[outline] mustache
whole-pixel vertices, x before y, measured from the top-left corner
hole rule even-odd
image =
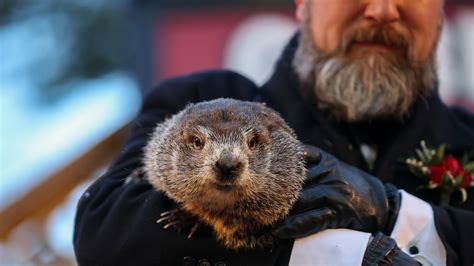
[[[346,53],[350,50],[353,44],[362,42],[366,42],[377,43],[392,47],[399,49],[404,52],[405,55],[408,56],[410,48],[410,37],[408,33],[398,31],[389,26],[374,26],[369,28],[360,28],[347,30],[342,39],[342,44],[340,48],[341,52]]]

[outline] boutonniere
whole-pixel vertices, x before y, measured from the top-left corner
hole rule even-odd
[[[405,161],[410,171],[416,176],[427,180],[427,185],[421,187],[423,188],[434,189],[441,189],[441,205],[448,206],[453,191],[460,190],[462,197],[462,202],[467,201],[467,193],[466,189],[469,187],[474,187],[474,162],[470,162],[467,153],[460,161],[451,155],[445,155],[445,145],[442,145],[435,149],[428,148],[425,141],[421,141],[421,148],[416,150],[416,157],[408,158]]]

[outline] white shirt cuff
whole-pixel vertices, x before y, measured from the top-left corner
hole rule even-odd
[[[391,236],[396,240],[397,244],[401,249],[423,265],[446,265],[446,251],[436,230],[433,211],[430,205],[424,201],[400,189],[401,197],[401,204],[399,214],[393,230]],[[295,240],[290,259],[289,265],[361,265],[370,236],[369,233],[362,232],[346,229],[329,229],[322,232],[303,238]]]
[[[361,265],[366,248],[371,235],[370,233],[361,232],[347,229],[328,229],[319,233],[303,238],[295,240],[290,259],[289,265],[346,265],[350,266],[357,265]]]
[[[395,239],[400,249],[424,265],[446,265],[446,251],[438,234],[435,226],[433,210],[431,206],[426,202],[410,194],[403,190],[400,190],[401,196],[401,204],[400,209],[396,223],[392,232],[391,237]]]

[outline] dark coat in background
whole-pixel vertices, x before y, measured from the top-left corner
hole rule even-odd
[[[146,181],[135,183],[124,184],[125,180],[133,170],[141,166],[142,151],[155,125],[184,108],[187,103],[204,101],[222,97],[253,101],[262,101],[279,112],[296,132],[301,141],[315,145],[331,153],[341,160],[358,167],[432,204],[434,208],[436,227],[446,247],[449,265],[474,265],[474,193],[472,187],[468,191],[468,201],[460,205],[456,205],[460,200],[460,195],[455,194],[451,200],[455,207],[441,208],[436,206],[439,202],[439,191],[416,189],[425,182],[413,176],[404,164],[400,163],[401,158],[413,155],[421,140],[425,140],[431,147],[447,144],[446,153],[460,157],[467,151],[474,151],[474,116],[460,109],[450,108],[442,104],[435,87],[430,96],[419,100],[408,118],[403,121],[384,120],[353,124],[335,122],[329,115],[316,109],[300,92],[299,83],[291,67],[291,63],[296,45],[295,37],[286,48],[276,67],[275,72],[271,79],[261,88],[239,74],[227,71],[214,71],[198,73],[164,81],[147,95],[140,115],[134,122],[127,143],[107,172],[85,192],[78,205],[74,236],[74,247],[79,265],[190,265],[208,262],[212,265],[285,265],[289,262],[293,241],[281,241],[271,250],[260,250],[235,252],[227,250],[217,243],[209,229],[188,240],[185,233],[179,233],[171,229],[165,230],[156,221],[162,212],[175,207],[175,203],[161,193],[157,192]],[[363,143],[377,148],[378,157],[370,170],[358,147]]]

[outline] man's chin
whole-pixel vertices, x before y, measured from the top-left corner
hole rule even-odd
[[[303,31],[293,59],[293,66],[303,86],[302,91],[309,97],[313,98],[319,108],[326,111],[339,121],[355,122],[386,118],[393,118],[404,119],[408,114],[417,98],[428,94],[436,73],[434,54],[425,62],[415,62],[411,60],[406,49],[393,49],[385,47],[373,47],[373,44],[351,45],[350,49],[336,54],[327,55],[313,45],[312,39],[305,35]],[[362,58],[358,60],[350,58],[351,53]]]

